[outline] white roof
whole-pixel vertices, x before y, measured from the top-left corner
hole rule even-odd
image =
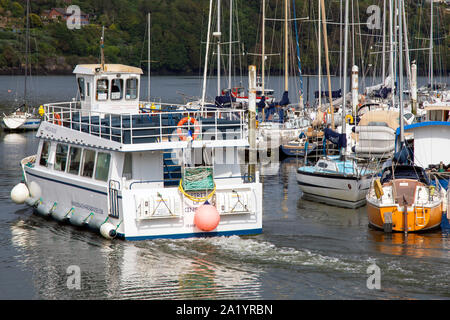
[[[140,74],[144,74],[141,68],[134,67],[120,64],[104,64],[104,70],[96,73],[96,69],[101,69],[101,64],[82,64],[76,66],[73,73],[78,74],[82,74],[93,75],[99,73],[119,73]]]

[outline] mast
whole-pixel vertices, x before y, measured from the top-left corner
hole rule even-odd
[[[345,115],[346,105],[347,81],[347,73],[348,53],[347,55],[348,49],[348,35],[349,13],[349,0],[345,0],[345,9],[344,32],[344,56],[343,79],[343,84],[342,88],[343,94],[342,117],[342,133],[345,133],[346,131]]]
[[[385,77],[385,73],[386,65],[385,67],[386,53],[385,43],[386,31],[386,0],[383,0],[383,20],[382,39],[383,37],[382,44],[382,81],[384,85]]]
[[[326,25],[326,16],[325,9],[324,0],[321,0],[320,3],[321,3],[321,7],[323,19],[322,18],[323,28],[324,41],[325,51],[326,64],[329,96],[330,108],[331,120],[331,124],[333,130],[334,128],[334,109],[332,101],[332,90],[331,86],[330,67],[329,63],[328,46],[327,32]]]
[[[221,83],[220,79],[221,73],[221,63],[220,65],[221,59],[221,45],[220,41],[221,33],[221,26],[220,28],[221,20],[221,11],[220,13],[221,1],[219,0],[217,2],[217,30],[216,35],[218,39],[217,46],[217,95],[220,96],[221,94]]]
[[[151,64],[150,55],[151,44],[150,25],[151,20],[150,15],[150,11],[148,14],[148,90],[147,88],[148,101],[150,101],[150,68],[151,70],[150,62]]]
[[[104,70],[104,66],[105,62],[104,55],[104,32],[105,28],[103,25],[102,30],[102,34],[100,43],[101,51],[101,68],[103,72]]]
[[[262,95],[265,95],[264,89],[265,87],[265,0],[262,0],[262,47],[262,67],[261,71],[262,75],[261,80],[262,91]]]
[[[284,57],[284,63],[285,71],[284,75],[285,91],[288,91],[288,0],[284,0],[284,18],[285,16],[284,23],[284,44],[285,48]]]
[[[403,3],[402,7],[402,11],[401,13],[403,17],[403,30],[405,49],[405,53],[406,71],[408,82],[408,86],[411,90],[411,67],[409,53],[409,49],[407,24],[405,8],[405,4]]]
[[[321,13],[320,2],[319,0],[318,7],[318,86],[319,96],[318,105],[318,109],[321,110],[321,99],[322,95],[321,82],[321,74],[322,70],[321,63]]]
[[[403,108],[403,34],[402,36],[403,30],[403,25],[402,20],[403,16],[402,14],[403,0],[398,0],[399,17],[399,23],[398,48],[399,70],[399,88],[398,92],[399,96],[400,112],[399,111],[400,123],[400,136],[401,148],[404,143],[404,131]]]
[[[228,67],[229,71],[228,84],[228,88],[231,89],[231,85],[232,69],[232,34],[233,6],[233,0],[230,0],[230,10],[229,29],[229,65]]]
[[[206,47],[205,60],[204,67],[203,82],[202,91],[201,108],[203,112],[204,102],[205,104],[206,86],[207,71],[208,59],[209,50],[210,36],[211,16],[212,14],[212,1],[214,0],[210,0],[209,14],[208,21],[208,25],[207,38]]]
[[[394,9],[393,2],[395,0],[389,0],[389,5],[390,11],[389,9],[390,14],[389,18],[389,22],[390,44],[390,65],[391,87],[391,92],[392,106],[394,109],[395,105],[395,85],[394,64],[394,51],[393,36],[394,32],[393,27],[393,13]]]
[[[343,14],[342,9],[343,11],[342,4],[342,0],[340,0],[340,20],[339,27],[340,31],[339,48],[339,84],[342,88],[342,40],[343,42],[342,35]]]
[[[431,90],[433,90],[433,3],[434,1],[432,0],[430,1],[431,5],[431,9],[430,7],[431,12],[430,15],[431,19],[430,24],[430,36],[429,55],[429,81],[431,86]]]
[[[28,75],[29,55],[29,0],[27,0],[26,17],[26,32],[25,47],[26,45],[25,52],[26,57],[25,68],[24,88],[24,103],[26,107],[27,105],[27,79]]]

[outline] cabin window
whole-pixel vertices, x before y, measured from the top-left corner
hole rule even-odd
[[[105,153],[99,152],[97,156],[97,160],[95,174],[95,179],[97,180],[106,181],[108,180],[109,172],[110,160],[111,156],[109,153]]]
[[[137,98],[138,79],[136,78],[131,78],[126,80],[126,94],[125,98],[128,100],[133,100]]]
[[[55,160],[54,169],[58,171],[64,171],[66,170],[67,158],[68,150],[68,146],[63,144],[58,144],[57,143]]]
[[[86,85],[86,96],[89,97],[90,95],[90,82],[87,82]]]
[[[83,164],[82,169],[81,176],[86,177],[92,177],[93,175],[95,160],[95,151],[91,150],[85,149],[83,153]]]
[[[70,147],[69,156],[68,173],[78,175],[79,171],[81,156],[81,148],[75,147]]]
[[[40,158],[40,160],[39,164],[42,166],[43,166],[47,167],[48,165],[49,149],[50,143],[46,141],[44,141],[42,147]]]
[[[123,177],[125,177],[127,179],[132,179],[132,154],[130,153],[125,153],[122,178]]]
[[[109,83],[108,79],[100,79],[98,80],[97,81],[97,100],[99,101],[103,101],[108,100],[108,97]]]
[[[80,98],[83,102],[85,99],[85,79],[83,78],[78,78],[78,84],[80,96]]]
[[[320,168],[327,168],[328,166],[328,164],[324,162],[319,162],[318,165]]]
[[[111,82],[111,100],[121,100],[123,97],[123,79],[113,79]]]

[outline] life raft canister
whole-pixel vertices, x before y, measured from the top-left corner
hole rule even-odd
[[[200,133],[200,127],[198,122],[195,118],[188,116],[189,117],[185,117],[180,120],[177,125],[177,133],[180,139],[180,140],[185,141],[189,138],[188,137],[182,133],[181,127],[188,122],[189,122],[194,125],[195,131],[194,129],[194,134],[192,135],[192,139],[195,140]]]

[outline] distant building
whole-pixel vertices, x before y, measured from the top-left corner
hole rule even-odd
[[[44,10],[41,15],[41,19],[45,21],[58,20],[62,21],[66,21],[68,18],[72,16],[72,13],[68,13],[66,12],[67,8],[53,8],[49,10]],[[89,14],[87,14],[81,11],[80,14],[80,22],[82,26],[85,25],[89,24]]]

